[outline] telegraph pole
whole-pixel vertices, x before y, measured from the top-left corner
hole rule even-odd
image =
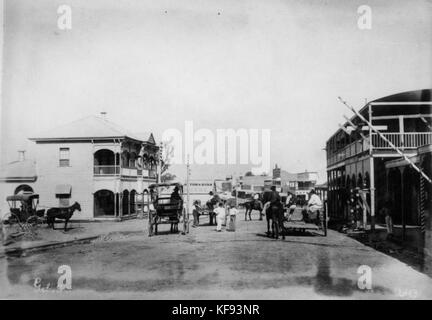
[[[188,233],[189,232],[188,227],[188,223],[190,199],[190,175],[191,171],[190,170],[190,165],[189,156],[188,154],[187,161],[187,166],[186,185],[186,207],[184,211],[184,234]]]

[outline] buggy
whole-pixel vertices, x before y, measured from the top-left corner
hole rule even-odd
[[[149,210],[149,236],[157,235],[158,231],[158,224],[171,224],[170,232],[178,232],[178,225],[185,212],[183,197],[183,186],[179,183],[161,183],[159,184],[153,184],[149,186],[151,192],[154,210]]]

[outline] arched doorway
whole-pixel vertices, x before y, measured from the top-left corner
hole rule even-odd
[[[112,191],[103,189],[98,191],[94,194],[94,215],[95,217],[102,216],[113,216],[115,215],[114,204],[114,194]]]
[[[15,195],[24,193],[25,192],[29,192],[33,193],[34,192],[32,187],[28,186],[30,185],[22,184],[24,185],[20,185],[15,189],[14,193]]]
[[[399,169],[390,169],[388,176],[388,185],[389,203],[391,204],[390,213],[392,215],[393,223],[396,224],[402,224],[402,218],[401,201],[402,197],[401,188],[401,174]]]
[[[416,226],[420,225],[419,214],[418,210],[419,206],[418,200],[419,188],[419,175],[414,169],[407,165],[403,173],[404,193],[404,211],[407,225],[412,225]]]
[[[130,213],[133,214],[136,212],[135,208],[136,192],[137,191],[133,190],[130,193]]]
[[[355,174],[352,174],[351,179],[351,188],[354,189],[357,187],[357,183],[356,176]]]
[[[128,215],[129,213],[129,192],[128,190],[124,190],[123,192],[122,201],[122,214],[124,215]]]
[[[361,173],[359,173],[358,176],[357,182],[357,186],[361,189],[365,188],[364,187],[363,182],[363,178]]]

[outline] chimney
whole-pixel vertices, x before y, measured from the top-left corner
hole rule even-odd
[[[101,117],[103,120],[107,120],[107,112],[104,111],[100,112],[101,116]]]
[[[27,151],[23,150],[18,150],[18,154],[19,156],[18,158],[20,162],[25,160],[25,152]]]

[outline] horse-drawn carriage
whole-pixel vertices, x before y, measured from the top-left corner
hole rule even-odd
[[[170,232],[178,232],[178,225],[185,212],[183,197],[183,186],[179,183],[162,183],[160,184],[153,184],[149,186],[150,192],[152,197],[151,201],[153,202],[154,210],[149,210],[149,236],[157,235],[158,231],[158,224],[170,224],[171,226]]]
[[[327,236],[327,218],[326,211],[322,209],[310,211],[302,206],[297,206],[294,208],[287,208],[288,213],[285,218],[283,222],[283,227],[285,231],[296,231],[304,233],[307,231],[323,231],[323,236]]]
[[[10,209],[9,216],[8,214],[2,223],[8,224],[12,224],[17,223],[22,229],[26,223],[27,224],[34,225],[45,221],[44,217],[45,209],[38,210],[37,207],[39,203],[39,195],[32,193],[23,193],[21,194],[13,195],[6,198]]]
[[[44,209],[38,210],[37,207],[39,203],[39,195],[32,193],[24,193],[10,196],[6,197],[6,200],[9,206],[9,213],[4,216],[2,222],[5,225],[14,226],[18,226],[18,230],[12,229],[10,230],[16,230],[9,236],[14,237],[25,235],[33,237],[35,236],[35,228],[41,223],[45,222]]]
[[[59,219],[64,221],[64,231],[67,231],[67,225],[75,210],[81,211],[80,203],[76,202],[71,206],[67,207],[49,208],[45,214],[45,209],[38,209],[39,201],[39,195],[34,193],[21,193],[23,194],[11,195],[6,198],[10,208],[9,213],[3,219],[3,224],[10,225],[18,224],[23,232],[29,232],[33,228],[41,224],[46,223],[54,228],[54,223]]]

